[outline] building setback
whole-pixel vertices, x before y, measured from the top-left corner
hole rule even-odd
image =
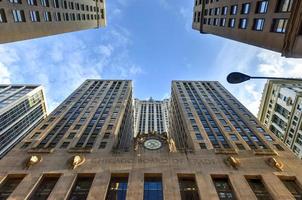
[[[45,100],[45,95],[42,86],[34,85],[0,85],[0,159],[11,149],[18,143],[35,127],[45,118],[47,114],[47,110]]]
[[[154,131],[160,134],[169,132],[168,131],[168,115],[169,103],[169,99],[166,99],[162,101],[154,100],[151,98],[148,100],[142,100],[136,99],[134,100],[135,126],[134,125],[135,131],[135,135],[140,134],[147,134]]]
[[[202,33],[208,33],[253,45],[274,51],[281,52],[283,56],[302,58],[302,18],[301,14],[302,10],[302,2],[299,0],[256,0],[252,1],[242,0],[219,1],[209,0],[195,0],[192,28],[199,31]]]
[[[105,0],[7,0],[3,1],[0,1],[0,43],[5,43],[35,38],[69,32],[102,27],[106,25],[105,12]]]
[[[302,197],[301,185],[302,181],[301,161],[290,151],[228,92],[217,82],[189,81],[173,81],[172,88],[169,131],[171,136],[157,133],[141,134],[130,142],[133,136],[132,107],[133,100],[131,95],[132,87],[130,81],[88,80],[59,106],[48,118],[43,121],[44,130],[38,127],[25,139],[0,161],[0,198],[20,200],[25,198],[30,199],[90,199],[123,200],[127,199],[162,200],[192,200],[245,199],[253,200],[260,199],[298,199]]]
[[[302,115],[302,81],[292,81],[270,80],[266,84],[263,94],[261,104],[258,115],[258,119],[278,137],[300,158],[302,158]]]

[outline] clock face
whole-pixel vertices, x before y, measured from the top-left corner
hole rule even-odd
[[[156,139],[150,139],[144,142],[144,147],[151,150],[156,150],[162,147],[162,145],[161,141],[160,141]]]

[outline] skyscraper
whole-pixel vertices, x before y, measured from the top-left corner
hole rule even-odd
[[[302,10],[302,2],[298,0],[261,0],[247,1],[245,0],[233,1],[196,0],[195,1],[192,28],[199,31],[202,33],[208,33],[253,45],[282,53],[283,56],[290,57],[302,57],[302,18],[300,14]]]
[[[105,0],[72,0],[68,1],[64,0],[8,0],[6,1],[0,1],[0,43],[4,43],[40,37],[75,31],[102,27],[106,25],[105,12]]]
[[[166,99],[162,101],[154,100],[151,98],[148,100],[143,100],[135,99],[134,103],[135,123],[135,135],[140,134],[147,134],[154,131],[160,134],[165,132],[166,134],[168,131],[168,117],[169,101],[170,100]]]
[[[302,197],[301,180],[302,182],[301,160],[296,158],[294,154],[272,134],[226,90],[217,82],[189,81],[173,81],[170,114],[169,135],[152,133],[141,134],[132,141],[133,135],[131,81],[88,80],[59,106],[41,125],[46,128],[38,127],[25,139],[4,157],[0,162],[0,199],[8,198],[19,200],[26,198],[31,199],[89,199],[123,200],[127,199],[162,200],[191,200],[246,199],[250,200],[263,199],[298,199]]]
[[[46,117],[47,113],[44,91],[42,86],[34,85],[0,85],[0,159],[12,148],[18,143],[36,126]]]
[[[302,158],[302,122],[301,118],[302,110],[302,81],[291,81],[273,80],[269,80],[266,84],[264,89],[260,107],[258,115],[259,120],[279,138],[300,158]]]

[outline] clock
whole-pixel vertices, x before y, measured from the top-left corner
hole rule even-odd
[[[161,148],[162,146],[162,142],[156,139],[149,139],[144,142],[144,147],[150,150],[156,150]]]

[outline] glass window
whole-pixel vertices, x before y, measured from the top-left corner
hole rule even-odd
[[[253,191],[257,198],[257,199],[262,200],[272,200],[272,198],[266,189],[261,178],[250,178],[246,180],[248,181],[248,183]]]
[[[243,5],[242,3],[242,7],[241,14],[249,14],[250,10],[250,3],[244,3]]]
[[[285,33],[286,31],[286,29],[288,21],[287,19],[273,19],[272,28],[271,32],[272,30],[272,32],[281,33]]]
[[[198,188],[196,182],[195,177],[179,177],[178,180],[179,180],[179,184],[181,196],[181,200],[198,200],[200,199],[198,191]]]
[[[56,184],[59,178],[59,176],[55,177],[43,177],[39,185],[35,191],[34,191],[32,196],[31,196],[30,200],[46,200],[52,191]]]
[[[253,30],[260,31],[262,31],[264,28],[264,24],[265,20],[262,18],[257,18],[259,19],[254,19],[254,21]]]
[[[268,9],[268,1],[266,0],[264,1],[258,1],[257,4],[257,8],[256,13],[266,13]]]
[[[1,185],[0,188],[0,199],[7,199],[14,190],[15,190],[22,180],[23,180],[24,176],[16,177],[10,177],[8,176]]]
[[[242,29],[246,29],[248,24],[248,22],[247,18],[241,18],[239,22],[239,28]]]
[[[230,14],[232,15],[236,15],[237,14],[238,6],[239,5],[232,5],[231,7]]]
[[[297,184],[296,180],[282,180],[281,178],[281,180],[286,187],[289,191],[295,198],[295,199],[300,200],[302,199],[302,191],[301,187]]]
[[[144,182],[144,200],[163,200],[163,191],[162,178],[160,177],[151,177],[147,176],[149,177],[145,177]]]
[[[235,200],[236,198],[234,194],[233,190],[228,178],[227,177],[215,178],[213,176],[213,181],[217,192],[220,200]]]
[[[83,200],[87,198],[88,194],[94,178],[94,176],[90,175],[92,176],[79,176],[76,181],[74,185],[72,190],[68,199],[71,200]]]
[[[278,0],[276,12],[290,12],[292,8],[293,2],[293,0]]]
[[[229,21],[228,27],[234,28],[235,26],[235,18],[230,18]]]
[[[127,187],[128,183],[128,175],[124,177],[111,177],[110,183],[108,189],[106,197],[106,200],[126,200]]]

